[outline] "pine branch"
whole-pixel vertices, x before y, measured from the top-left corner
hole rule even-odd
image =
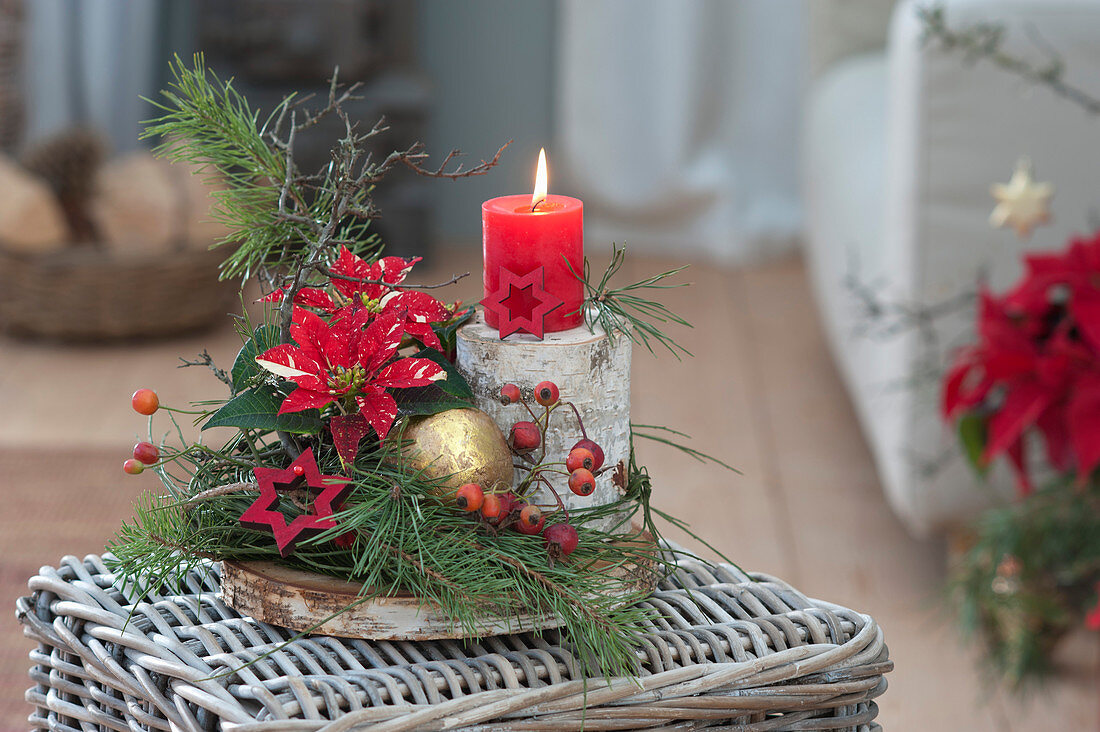
[[[685,454],[702,463],[713,463],[739,475],[744,475],[741,471],[719,459],[702,452],[683,443],[660,434],[651,434],[654,432],[665,433],[690,440],[690,435],[665,426],[640,424],[631,422],[630,426],[632,435],[667,445]]]
[[[213,172],[226,185],[217,194],[217,217],[231,228],[227,240],[238,245],[221,266],[223,277],[259,275],[268,285],[281,281],[289,303],[279,311],[286,341],[293,298],[315,272],[326,269],[342,245],[360,254],[376,248],[376,241],[368,235],[367,224],[379,214],[370,196],[373,189],[394,167],[403,166],[424,177],[454,179],[483,175],[496,166],[509,143],[499,148],[494,156],[468,168],[454,162],[461,152],[452,150],[436,168],[425,167],[426,153],[420,142],[375,161],[369,149],[372,139],[388,129],[382,120],[364,132],[353,122],[342,106],[354,97],[357,84],[344,89],[332,75],[327,103],[315,111],[305,110],[302,100],[289,95],[260,124],[259,115],[232,86],[207,69],[200,53],[189,69],[177,56],[172,67],[173,82],[154,106],[165,114],[147,122],[142,137],[161,139],[156,152],[171,159],[191,162]],[[316,174],[302,174],[294,159],[296,136],[331,115],[344,122],[344,136],[333,146],[331,163]]]
[[[1059,480],[1019,502],[986,512],[976,525],[971,548],[954,562],[949,575],[948,597],[958,612],[963,631],[982,642],[985,662],[996,677],[1017,690],[1034,686],[1054,670],[1052,658],[1057,643],[1069,632],[1083,625],[1086,614],[1097,607],[1097,587],[1100,580],[1100,487],[1095,480],[1084,486],[1067,479]]]
[[[459,625],[471,630],[486,612],[507,617],[526,612],[551,613],[562,618],[564,632],[578,644],[579,653],[592,670],[615,675],[632,672],[637,662],[632,642],[646,611],[620,604],[640,595],[628,580],[590,569],[595,565],[613,567],[629,563],[661,567],[657,547],[620,546],[619,538],[585,527],[585,523],[627,508],[626,502],[573,516],[582,540],[568,562],[551,563],[541,537],[528,537],[513,531],[496,532],[440,499],[436,484],[404,474],[381,453],[354,476],[354,490],[336,519],[337,527],[300,544],[284,564],[359,582],[364,596],[383,595],[400,590],[441,606]],[[174,487],[175,499],[149,498],[113,543],[120,579],[138,588],[151,576],[166,582],[180,581],[198,558],[187,547],[202,547],[203,554],[218,559],[278,559],[278,552],[268,534],[241,528],[237,518],[252,499],[250,476],[235,466],[209,461],[183,486]],[[330,448],[314,444],[323,473],[336,472],[339,459]],[[349,530],[359,535],[350,550],[340,550],[331,542]],[[285,502],[281,508],[290,522],[306,507]]]
[[[659,302],[646,298],[642,293],[652,290],[672,289],[687,286],[691,283],[664,283],[668,279],[688,268],[683,266],[657,274],[626,286],[612,287],[610,281],[625,262],[626,249],[613,245],[613,257],[599,281],[593,281],[589,260],[585,257],[583,274],[575,272],[567,259],[566,263],[575,277],[584,283],[587,295],[580,308],[587,326],[593,331],[597,323],[613,342],[616,337],[624,334],[637,344],[643,345],[652,355],[654,341],[664,347],[679,360],[682,354],[692,356],[690,352],[665,333],[661,325],[672,324],[693,327],[690,323]]]

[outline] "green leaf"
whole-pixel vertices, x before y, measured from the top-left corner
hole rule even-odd
[[[279,328],[272,324],[261,324],[255,330],[253,335],[244,345],[239,352],[232,367],[231,374],[233,389],[234,393],[238,393],[249,386],[252,380],[261,370],[255,359],[258,355],[279,344]]]
[[[457,331],[460,327],[472,319],[475,309],[471,306],[467,306],[465,310],[457,316],[441,324],[433,324],[432,327],[440,341],[442,353],[453,355],[456,349]]]
[[[461,401],[472,402],[474,398],[473,391],[457,368],[441,352],[431,348],[423,348],[412,357],[429,359],[438,365],[446,372],[447,378],[434,383],[441,391]]]
[[[275,387],[268,385],[261,385],[243,392],[232,399],[210,417],[203,426],[203,430],[214,427],[236,427],[243,430],[253,430],[262,432],[277,431],[302,434],[319,432],[323,426],[318,410],[308,410],[301,412],[279,415],[278,411],[285,397]]]
[[[443,353],[430,348],[424,348],[414,355],[418,358],[426,358],[438,364],[447,373],[447,378],[433,383],[427,386],[404,389],[396,389],[391,392],[398,404],[399,416],[426,416],[454,409],[471,407],[474,396],[472,390],[462,375]]]
[[[395,397],[398,404],[398,416],[427,416],[455,409],[472,408],[471,402],[458,400],[447,396],[433,386],[404,390],[406,392],[430,392],[404,395],[395,392]],[[429,393],[433,390],[437,393]]]
[[[969,463],[980,476],[985,477],[990,466],[982,461],[987,439],[987,426],[985,417],[977,414],[966,414],[958,421],[958,431],[963,448],[963,452]]]

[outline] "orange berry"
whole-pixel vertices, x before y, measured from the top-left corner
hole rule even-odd
[[[559,398],[559,390],[556,384],[550,381],[543,381],[536,385],[534,392],[536,400],[539,404],[547,407],[556,403]]]
[[[583,468],[589,471],[594,470],[595,458],[592,452],[586,448],[575,447],[569,453],[566,460],[566,469],[571,473],[579,468]]]
[[[568,483],[570,490],[575,494],[579,496],[588,496],[592,494],[595,488],[595,479],[591,471],[584,468],[579,468],[571,472]]]
[[[132,406],[139,414],[148,415],[154,414],[159,409],[159,399],[157,395],[153,390],[146,388],[136,390],[132,396]]]
[[[482,489],[480,485],[475,483],[468,483],[461,486],[456,493],[455,501],[458,508],[464,511],[471,512],[479,510],[483,505],[485,497]]]
[[[493,520],[497,519],[501,516],[503,508],[503,502],[500,495],[494,494],[485,494],[480,509],[481,513],[483,517],[489,520]]]
[[[542,529],[545,523],[545,518],[539,508],[532,504],[527,504],[521,509],[518,523],[516,525],[517,530],[525,534],[531,535],[538,534]]]

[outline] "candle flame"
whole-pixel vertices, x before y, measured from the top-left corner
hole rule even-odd
[[[535,181],[535,185],[532,198],[532,211],[543,201],[547,198],[548,184],[547,170],[545,152],[544,148],[540,148]]]

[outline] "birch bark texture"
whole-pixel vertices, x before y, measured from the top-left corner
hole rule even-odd
[[[457,367],[475,394],[476,406],[491,416],[506,436],[514,423],[532,418],[521,404],[502,405],[499,389],[508,382],[519,385],[523,400],[540,417],[544,408],[534,400],[534,386],[547,379],[557,384],[561,401],[573,402],[582,417],[587,436],[601,446],[605,453],[604,472],[596,477],[596,488],[590,496],[582,497],[570,492],[566,475],[547,474],[567,509],[605,505],[615,501],[622,495],[612,481],[615,465],[629,461],[631,340],[620,333],[613,341],[598,327],[594,333],[585,326],[548,334],[541,340],[526,334],[515,334],[502,341],[496,329],[487,326],[479,313],[476,319],[459,330],[457,341]],[[546,460],[563,463],[573,445],[583,436],[573,411],[564,406],[553,411],[546,437]],[[556,505],[556,499],[544,485],[533,492],[533,503]],[[613,517],[596,524],[600,529],[608,529],[617,521]],[[516,485],[526,476],[526,471],[516,470]]]

